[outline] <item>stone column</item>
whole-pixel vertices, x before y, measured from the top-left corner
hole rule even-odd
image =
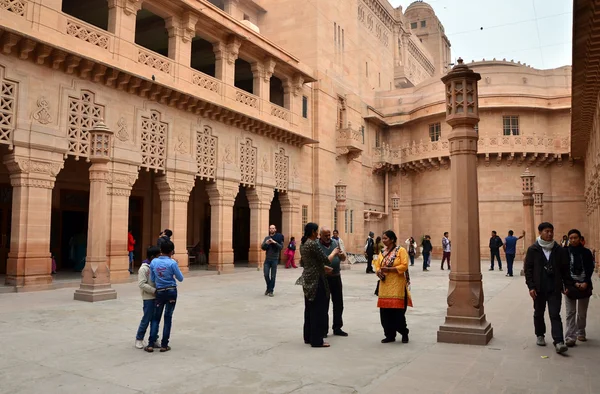
[[[74,291],[74,300],[93,302],[108,300],[117,298],[117,292],[111,287],[110,272],[107,262],[107,217],[109,212],[108,207],[108,193],[109,170],[108,165],[111,155],[111,143],[112,133],[104,123],[100,120],[90,132],[90,159],[92,163],[89,170],[90,176],[90,188],[87,254],[85,266],[82,272],[80,288]]]
[[[35,150],[27,151],[15,146],[14,152],[6,156],[4,162],[9,170],[12,189],[12,209],[10,251],[8,255],[6,285],[22,287],[52,284],[52,264],[50,250],[52,191],[57,175],[63,166],[62,155],[59,153],[43,152]]]
[[[439,329],[437,335],[438,342],[484,345],[490,341],[493,335],[493,330],[484,313],[484,297],[481,271],[480,248],[475,246],[480,245],[479,228],[477,165],[477,147],[478,135],[474,128],[479,122],[477,82],[482,77],[471,70],[459,59],[457,64],[442,80],[446,86],[446,121],[452,128],[448,138],[450,147],[451,165],[451,233],[454,239],[453,250],[453,261],[447,300],[448,306],[445,322]]]
[[[184,13],[181,19],[175,16],[170,17],[166,19],[165,23],[169,38],[168,47],[168,57],[185,66],[190,67],[191,63],[191,40],[196,36],[196,25],[199,17],[189,11]]]
[[[172,172],[156,179],[156,183],[158,188],[161,202],[161,229],[169,229],[173,231],[173,235],[171,239],[175,246],[175,252],[173,259],[177,260],[180,269],[183,274],[189,272],[189,265],[187,249],[187,221],[188,217],[187,213],[190,194],[194,186],[194,175],[180,172]]]
[[[522,181],[523,209],[523,227],[527,233],[524,238],[525,250],[526,250],[528,246],[533,244],[536,238],[534,208],[534,200],[533,196],[534,188],[534,176],[527,167],[521,177]],[[524,269],[521,269],[520,276],[525,276]]]
[[[231,272],[234,268],[233,237],[232,225],[233,221],[233,208],[237,194],[239,190],[238,183],[218,179],[216,182],[208,184],[206,188],[211,207],[211,241],[208,265],[208,269],[223,272]]]
[[[235,78],[235,62],[238,57],[241,44],[241,39],[236,36],[230,36],[226,42],[218,42],[212,45],[215,55],[215,77],[230,86],[234,86]]]
[[[276,63],[274,59],[270,57],[266,57],[263,61],[258,61],[251,64],[251,68],[253,75],[253,94],[261,98],[267,102],[271,101],[270,100],[270,80],[274,72],[275,67]]]
[[[108,26],[108,31],[114,34],[121,39],[130,42],[135,42],[136,17],[137,13],[142,8],[142,2],[135,0],[108,0],[109,15]]]
[[[264,263],[265,253],[261,248],[264,237],[268,235],[269,227],[269,212],[274,193],[274,189],[268,186],[257,186],[246,189],[250,208],[250,237],[249,260],[249,266],[252,267],[262,268]]]
[[[108,213],[107,217],[108,239],[107,246],[108,250],[107,257],[107,261],[110,271],[110,279],[111,283],[127,282],[130,278],[129,267],[129,256],[127,248],[128,244],[129,203],[132,187],[137,178],[138,173],[124,172],[115,172],[114,170],[109,173],[108,184]],[[141,239],[136,241],[141,243]]]
[[[539,224],[539,223],[543,222],[543,192],[536,192],[533,194],[534,202],[534,217],[535,223]]]
[[[340,238],[345,241],[347,233],[346,232],[346,211],[347,207],[346,203],[347,195],[347,185],[340,180],[335,186],[336,212],[337,210],[337,229],[339,233]]]
[[[393,227],[393,231],[395,231],[398,236],[402,236],[403,237],[400,232],[400,197],[396,194],[394,194],[391,198],[392,217]]]

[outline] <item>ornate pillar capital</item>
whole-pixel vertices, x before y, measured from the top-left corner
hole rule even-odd
[[[157,178],[156,183],[161,201],[164,202],[168,201],[187,202],[189,201],[190,194],[194,186],[194,175],[182,174],[177,173],[173,175],[168,174]]]

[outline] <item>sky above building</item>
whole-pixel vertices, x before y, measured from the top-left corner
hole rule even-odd
[[[467,63],[472,60],[513,59],[540,69],[554,68],[572,64],[571,50],[572,44],[572,1],[568,0],[431,0],[426,2],[432,6],[443,25],[452,46],[452,59],[462,57]],[[402,6],[404,11],[414,0],[388,0],[394,7]]]

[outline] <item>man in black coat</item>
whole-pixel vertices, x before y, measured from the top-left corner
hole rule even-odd
[[[534,305],[534,326],[538,346],[545,346],[545,339],[546,327],[544,319],[545,308],[547,304],[551,323],[551,332],[555,348],[557,353],[565,353],[568,349],[564,342],[563,328],[560,314],[562,297],[562,293],[573,284],[569,269],[569,257],[567,251],[554,241],[554,228],[551,223],[545,222],[538,226],[539,236],[534,244],[529,247],[526,254],[524,265],[527,286]]]
[[[502,239],[498,236],[496,231],[492,231],[491,237],[489,243],[490,252],[491,256],[491,260],[490,271],[494,271],[494,258],[496,258],[498,262],[499,271],[502,271],[502,262],[500,256],[500,249],[503,245]]]

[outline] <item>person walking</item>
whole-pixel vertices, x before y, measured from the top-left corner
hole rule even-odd
[[[586,334],[586,324],[588,307],[593,288],[592,281],[592,277],[594,270],[594,262],[592,252],[583,246],[581,242],[582,235],[578,229],[573,229],[568,232],[569,242],[568,250],[570,263],[569,267],[570,275],[573,281],[573,286],[568,288],[564,297],[566,309],[566,329],[565,342],[568,347],[576,346],[576,341],[584,342],[587,341]]]
[[[151,323],[154,314],[155,294],[156,292],[155,283],[150,280],[150,263],[161,254],[160,249],[156,246],[152,246],[147,249],[147,259],[143,261],[138,272],[138,286],[140,290],[143,302],[143,315],[138,328],[136,335],[135,347],[143,350],[144,346],[143,340],[148,327]],[[158,348],[161,346],[158,338],[153,346]]]
[[[298,268],[295,264],[294,260],[296,248],[296,244],[295,237],[292,236],[284,254],[287,258],[286,267],[286,269],[292,268]]]
[[[336,240],[331,239],[331,230],[326,227],[322,227],[320,232],[319,245],[325,255],[330,255],[338,247],[341,252],[336,255],[327,265],[332,268],[331,272],[327,273],[326,276],[330,293],[330,298],[333,305],[333,322],[332,329],[334,335],[347,337],[349,335],[342,330],[343,322],[342,316],[344,307],[343,302],[342,280],[341,277],[340,262],[346,260],[346,256],[339,246]],[[325,327],[324,338],[328,336],[329,318],[327,313]],[[329,298],[326,306],[329,311]]]
[[[176,280],[182,282],[184,278],[180,270],[176,261],[172,259],[174,252],[174,244],[169,240],[164,240],[161,245],[161,255],[157,258],[153,259],[150,265],[150,280],[155,283],[156,289],[156,295],[154,311],[148,345],[144,349],[148,352],[153,352],[154,345],[157,340],[160,321],[164,310],[163,327],[163,334],[161,342],[160,352],[165,352],[171,350],[169,346],[170,335],[172,326],[172,319],[178,295]]]
[[[506,277],[513,277],[513,265],[516,254],[516,249],[517,241],[521,239],[526,235],[525,230],[520,237],[515,237],[513,230],[509,230],[508,235],[505,239],[503,246],[502,246],[505,253],[507,264],[507,272]]]
[[[283,235],[277,232],[276,226],[272,224],[269,227],[269,235],[265,237],[261,246],[262,250],[266,251],[266,253],[263,270],[266,286],[265,295],[272,297],[274,296],[274,290],[277,270],[277,266],[279,261],[280,253],[283,247]]]
[[[430,257],[432,250],[431,238],[429,235],[425,235],[421,245],[423,249],[422,251],[423,263],[423,271],[428,271],[428,267],[430,266]]]
[[[305,301],[303,332],[304,340],[305,344],[309,344],[313,347],[329,347],[330,345],[323,341],[323,329],[327,323],[328,304],[329,290],[328,283],[325,277],[326,272],[332,272],[333,268],[326,266],[342,251],[336,247],[328,256],[324,254],[317,241],[318,229],[318,224],[310,222],[306,224],[304,230],[304,234],[301,241],[300,251],[301,255],[301,264],[304,268],[301,277],[296,281],[296,285],[302,285]]]
[[[451,257],[451,242],[448,237],[449,237],[449,233],[445,232],[443,235],[442,241],[443,255],[441,265],[441,270],[444,270],[444,263],[447,259],[447,264],[448,270],[451,270],[450,255]]]
[[[541,347],[546,345],[545,339],[546,327],[544,319],[545,310],[547,305],[551,323],[551,333],[556,353],[565,353],[568,349],[564,342],[563,328],[560,314],[563,289],[568,289],[575,285],[569,271],[569,259],[568,252],[554,241],[554,226],[548,222],[543,222],[538,226],[539,236],[534,244],[528,248],[525,259],[524,266],[526,281],[530,296],[533,300],[534,312],[534,328],[537,339],[536,344]]]
[[[136,241],[134,237],[133,236],[131,228],[129,228],[128,231],[128,245],[129,265],[129,274],[133,274],[134,253],[134,250]]]
[[[373,257],[375,253],[375,242],[373,238],[374,237],[374,233],[369,231],[369,235],[366,241],[365,247],[364,247],[366,259],[367,259],[367,265],[366,272],[367,274],[371,273],[375,273],[372,266]]]
[[[410,260],[410,266],[414,266],[414,262],[416,253],[417,246],[416,242],[412,236],[404,242],[407,246],[407,249]]]
[[[377,274],[380,280],[379,286],[377,307],[380,308],[380,318],[385,337],[381,342],[386,343],[394,342],[396,337],[396,333],[400,333],[402,337],[402,343],[409,343],[409,330],[407,327],[405,314],[408,306],[413,306],[410,292],[408,287],[406,274],[408,270],[408,252],[402,247],[397,245],[397,236],[392,230],[388,230],[383,233],[382,240],[385,246],[384,252],[380,254],[374,262]]]
[[[494,271],[494,258],[497,258],[499,271],[502,271],[502,262],[500,256],[500,248],[504,245],[501,238],[498,236],[496,231],[492,231],[490,240],[489,244],[491,259],[490,271]]]

